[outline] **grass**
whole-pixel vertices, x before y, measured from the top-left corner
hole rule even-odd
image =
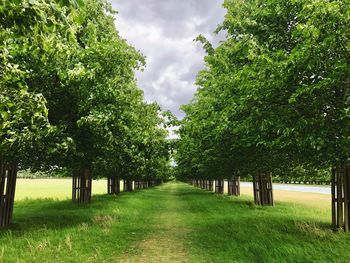
[[[51,198],[61,200],[65,200],[71,198],[72,192],[71,193],[72,182],[72,178],[68,179],[18,179],[16,187],[17,187],[15,197],[16,200],[32,199],[45,198]],[[107,189],[107,180],[94,180],[92,187],[93,194],[102,194],[106,193]]]
[[[247,195],[238,198],[217,195],[180,183],[169,183],[162,186],[132,193],[123,193],[116,197],[104,195],[93,196],[93,202],[87,206],[80,206],[73,204],[68,200],[35,199],[16,201],[14,216],[15,224],[9,229],[0,231],[0,262],[159,262],[350,262],[350,236],[342,233],[333,233],[330,229],[330,219],[328,203],[324,202],[323,206],[304,205],[299,202],[277,202],[276,207],[258,207],[252,204],[252,197]]]

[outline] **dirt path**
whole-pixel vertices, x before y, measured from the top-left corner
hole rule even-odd
[[[148,262],[166,263],[173,262],[188,262],[186,247],[183,243],[184,237],[190,230],[185,227],[182,221],[182,218],[186,204],[181,199],[181,197],[177,196],[177,188],[176,184],[167,184],[167,185],[158,190],[162,193],[159,196],[160,199],[158,203],[159,207],[156,214],[150,220],[150,226],[152,229],[152,234],[145,239],[135,244],[122,258],[121,262],[139,263]]]

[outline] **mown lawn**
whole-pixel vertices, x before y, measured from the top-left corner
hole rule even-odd
[[[302,205],[298,203],[277,202],[276,207],[258,207],[252,204],[252,198],[246,195],[238,198],[217,195],[180,183],[169,183],[162,186],[131,193],[123,193],[119,196],[95,195],[91,204],[87,206],[79,206],[67,200],[39,199],[16,201],[14,216],[15,224],[9,229],[0,231],[0,262],[350,262],[350,235],[339,233],[333,233],[330,229],[329,209],[326,204],[323,208]]]
[[[72,192],[72,178],[65,178],[63,179],[18,179],[17,181],[15,199],[18,200],[28,199],[49,198],[63,200],[71,198]],[[94,180],[92,186],[93,194],[105,194],[107,190],[107,183],[105,179],[99,180]]]

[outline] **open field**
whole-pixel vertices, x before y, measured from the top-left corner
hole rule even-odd
[[[72,181],[71,177],[66,179],[17,179],[17,186],[15,198],[17,200],[22,200],[28,198],[32,199],[41,198],[51,198],[55,199],[64,200],[71,197],[72,193]],[[103,180],[93,180],[92,191],[93,194],[105,194],[107,190],[107,183],[105,179]]]
[[[169,183],[159,187],[130,193],[123,193],[118,196],[96,195],[90,205],[80,206],[73,204],[68,200],[27,200],[17,201],[15,205],[14,218],[15,224],[10,230],[0,230],[0,262],[167,262],[350,262],[350,237],[342,233],[333,233],[330,229],[330,214],[327,200],[321,201],[320,197],[328,195],[309,194],[293,192],[276,194],[277,203],[276,207],[258,207],[252,204],[252,198],[244,188],[242,197],[233,197],[221,196],[198,189],[182,183]],[[314,203],[308,202],[307,206],[300,204],[303,198],[310,200],[315,199]],[[55,188],[48,187],[52,195]]]
[[[331,195],[326,194],[310,193],[293,191],[277,190],[273,190],[274,197],[277,205],[281,202],[288,202],[292,204],[300,204],[306,206],[324,210],[327,213],[329,213],[329,217],[331,217]],[[253,191],[252,186],[248,187],[244,186],[245,187],[241,187],[241,194],[253,197]],[[225,185],[225,190],[227,190],[226,183]]]

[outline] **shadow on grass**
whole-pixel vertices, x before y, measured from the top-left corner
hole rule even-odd
[[[199,189],[193,190],[184,187],[178,194],[189,204],[188,211],[192,211],[192,215],[187,218],[192,230],[186,238],[191,248],[205,262],[336,262],[345,262],[336,255],[343,255],[345,260],[344,247],[350,247],[350,239],[344,235],[335,234],[331,229],[331,224],[324,220],[325,214],[318,214],[318,210],[298,205],[292,207],[287,203],[280,203],[274,207],[262,207],[254,205],[250,197],[237,197],[217,195]]]
[[[14,217],[13,223],[9,228],[0,229],[0,237],[7,235],[10,230],[12,235],[21,236],[28,232],[31,232],[41,228],[58,230],[77,226],[83,223],[91,223],[91,219],[96,215],[104,214],[109,215],[113,209],[117,209],[119,206],[125,208],[130,206],[130,200],[137,196],[145,198],[152,198],[151,194],[146,193],[146,190],[139,190],[132,192],[123,192],[118,195],[96,195],[92,196],[92,201],[88,204],[81,204],[75,203],[70,200],[44,199],[29,199],[15,202],[15,205],[13,219]]]

